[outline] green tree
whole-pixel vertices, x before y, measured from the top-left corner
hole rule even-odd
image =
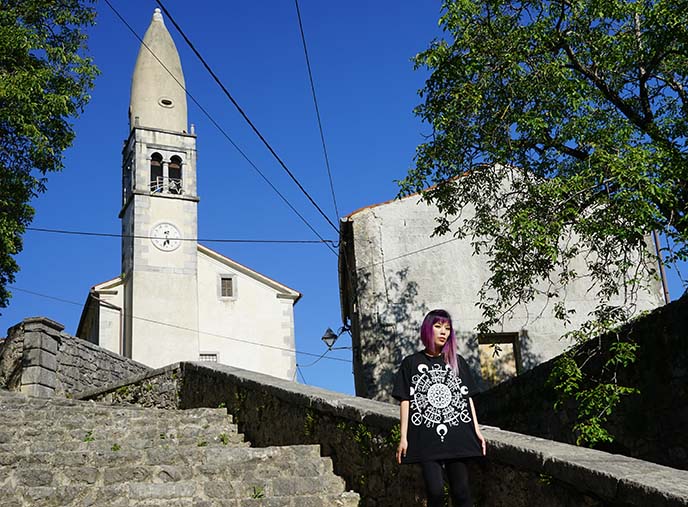
[[[401,194],[422,191],[424,199],[440,208],[435,234],[451,233],[472,239],[475,250],[487,256],[493,274],[480,291],[485,330],[499,322],[516,304],[529,302],[540,292],[552,299],[556,316],[567,322],[574,310],[567,305],[563,288],[584,274],[599,306],[572,335],[580,340],[614,329],[633,315],[635,297],[657,265],[647,241],[652,231],[664,231],[673,247],[668,253],[669,261],[688,259],[688,25],[688,3],[680,1],[574,0],[457,0],[444,2],[440,25],[445,35],[415,57],[416,67],[430,70],[416,113],[432,127],[426,142],[417,147],[416,164],[401,183]],[[635,356],[624,346],[614,348],[606,372],[598,372],[591,389],[604,384],[602,399],[593,396],[577,429],[583,443],[612,438],[600,426],[619,397],[630,392],[615,384],[616,369],[631,363]],[[585,376],[578,379],[580,361],[563,365],[555,385],[585,403]],[[585,259],[585,273],[576,272],[572,260]],[[467,207],[476,214],[461,216]]]
[[[95,11],[90,0],[0,0],[0,307],[6,307],[10,297],[8,287],[19,268],[13,256],[22,250],[22,235],[32,220],[34,212],[30,201],[45,190],[45,175],[63,169],[63,151],[72,144],[74,133],[69,119],[76,117],[87,103],[97,70],[90,59],[84,56],[87,36],[84,31],[86,27],[95,24]]]

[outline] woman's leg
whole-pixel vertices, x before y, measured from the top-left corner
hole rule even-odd
[[[453,507],[472,507],[473,505],[470,493],[467,468],[464,462],[459,460],[450,460],[445,462],[445,468],[447,475],[451,493]]]
[[[427,507],[444,507],[444,481],[441,462],[433,461],[421,462],[422,471],[426,489],[427,499]]]

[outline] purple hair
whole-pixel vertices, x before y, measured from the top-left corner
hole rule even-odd
[[[441,309],[437,309],[429,312],[424,319],[420,329],[421,340],[426,349],[432,354],[436,354],[433,333],[433,327],[436,322],[449,323],[450,329],[449,337],[441,351],[444,356],[445,362],[450,365],[453,370],[457,372],[456,345],[456,339],[451,317],[447,311]]]

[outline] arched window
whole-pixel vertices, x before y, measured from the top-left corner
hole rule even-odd
[[[156,193],[162,192],[164,187],[163,180],[163,174],[162,155],[158,153],[153,153],[151,157],[150,174],[150,186],[151,192]]]
[[[181,194],[183,189],[182,172],[182,162],[181,158],[177,156],[172,156],[168,168],[168,172],[169,178],[168,183],[169,193],[176,194]]]

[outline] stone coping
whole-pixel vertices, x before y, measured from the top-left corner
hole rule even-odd
[[[589,492],[615,504],[660,507],[688,506],[688,471],[676,469],[641,460],[503,430],[499,428],[481,425],[483,433],[488,442],[487,459],[561,481],[580,491]],[[110,386],[106,389],[94,389],[81,393],[79,398],[88,398],[179,369],[183,376],[207,369],[222,373],[242,387],[266,392],[291,404],[385,429],[393,428],[398,422],[398,409],[397,405],[347,395],[221,364],[201,362],[185,362],[173,364]]]

